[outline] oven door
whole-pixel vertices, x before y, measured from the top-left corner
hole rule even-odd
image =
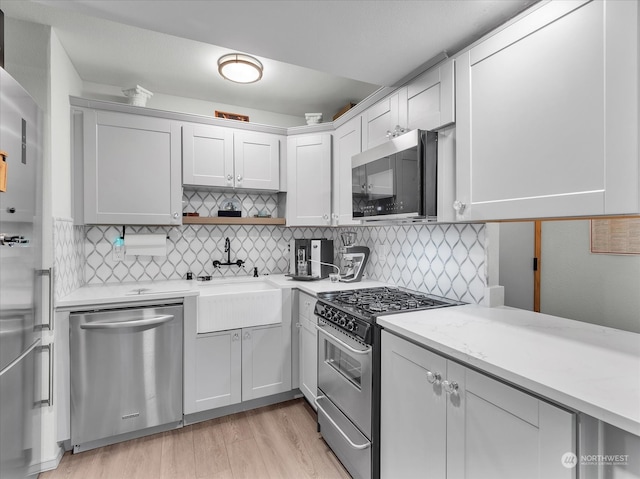
[[[318,331],[318,389],[354,423],[367,438],[371,439],[372,370],[372,348],[363,344],[337,329],[319,318],[317,327]]]

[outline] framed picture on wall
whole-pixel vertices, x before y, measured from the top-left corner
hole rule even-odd
[[[604,254],[640,255],[640,218],[613,218],[609,219],[591,219],[591,253]]]
[[[225,112],[215,110],[215,116],[216,118],[220,118],[236,120],[240,121],[249,122],[249,116],[235,113]]]

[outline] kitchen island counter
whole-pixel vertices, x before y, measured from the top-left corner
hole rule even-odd
[[[584,413],[640,437],[640,334],[508,307],[491,308],[475,305],[465,305],[454,307],[390,315],[378,318],[377,322],[384,328],[430,349],[571,409]]]

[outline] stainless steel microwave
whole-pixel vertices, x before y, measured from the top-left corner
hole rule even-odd
[[[435,219],[437,212],[437,132],[423,130],[413,130],[352,157],[352,184],[353,218],[366,221],[371,220],[400,219]]]

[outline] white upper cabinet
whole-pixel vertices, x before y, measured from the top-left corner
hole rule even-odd
[[[403,87],[365,111],[362,118],[362,149],[363,151],[374,147],[388,140],[387,132],[394,131],[396,127],[407,128],[407,88]]]
[[[207,125],[184,124],[182,128],[183,146],[183,158],[182,162],[183,172],[182,180],[184,185],[195,185],[225,187],[232,187],[234,183],[233,138],[233,131],[229,129]]]
[[[407,88],[407,128],[411,130],[415,129],[434,130],[455,122],[455,85],[454,60],[450,59],[439,66],[431,69],[410,83]]]
[[[322,134],[293,136],[288,138],[287,166],[288,170],[287,183],[287,226],[329,226],[331,222],[331,134]]]
[[[235,181],[238,188],[268,190],[279,191],[279,138],[271,135],[246,131],[235,131],[234,136]]]
[[[362,124],[362,116],[357,116],[336,129],[334,133],[332,180],[332,224],[336,226],[360,224],[359,220],[353,220],[352,181],[352,173],[351,160],[352,156],[361,152]]]
[[[277,191],[279,187],[279,136],[207,125],[184,124],[182,129],[183,143],[183,184],[193,186],[203,186]]]
[[[611,2],[594,1],[590,2],[549,2],[456,58],[457,195],[458,220],[479,220],[634,213],[640,211],[639,191],[638,122],[638,2],[615,1]]]
[[[76,147],[76,151],[82,151],[83,161],[75,167],[82,170],[82,188],[78,188],[77,201],[82,201],[82,208],[75,211],[82,211],[85,224],[137,224],[172,225],[181,224],[182,218],[180,168],[181,145],[179,125],[171,120],[109,111],[82,109],[83,137],[75,136],[74,141],[82,141],[82,147]]]

